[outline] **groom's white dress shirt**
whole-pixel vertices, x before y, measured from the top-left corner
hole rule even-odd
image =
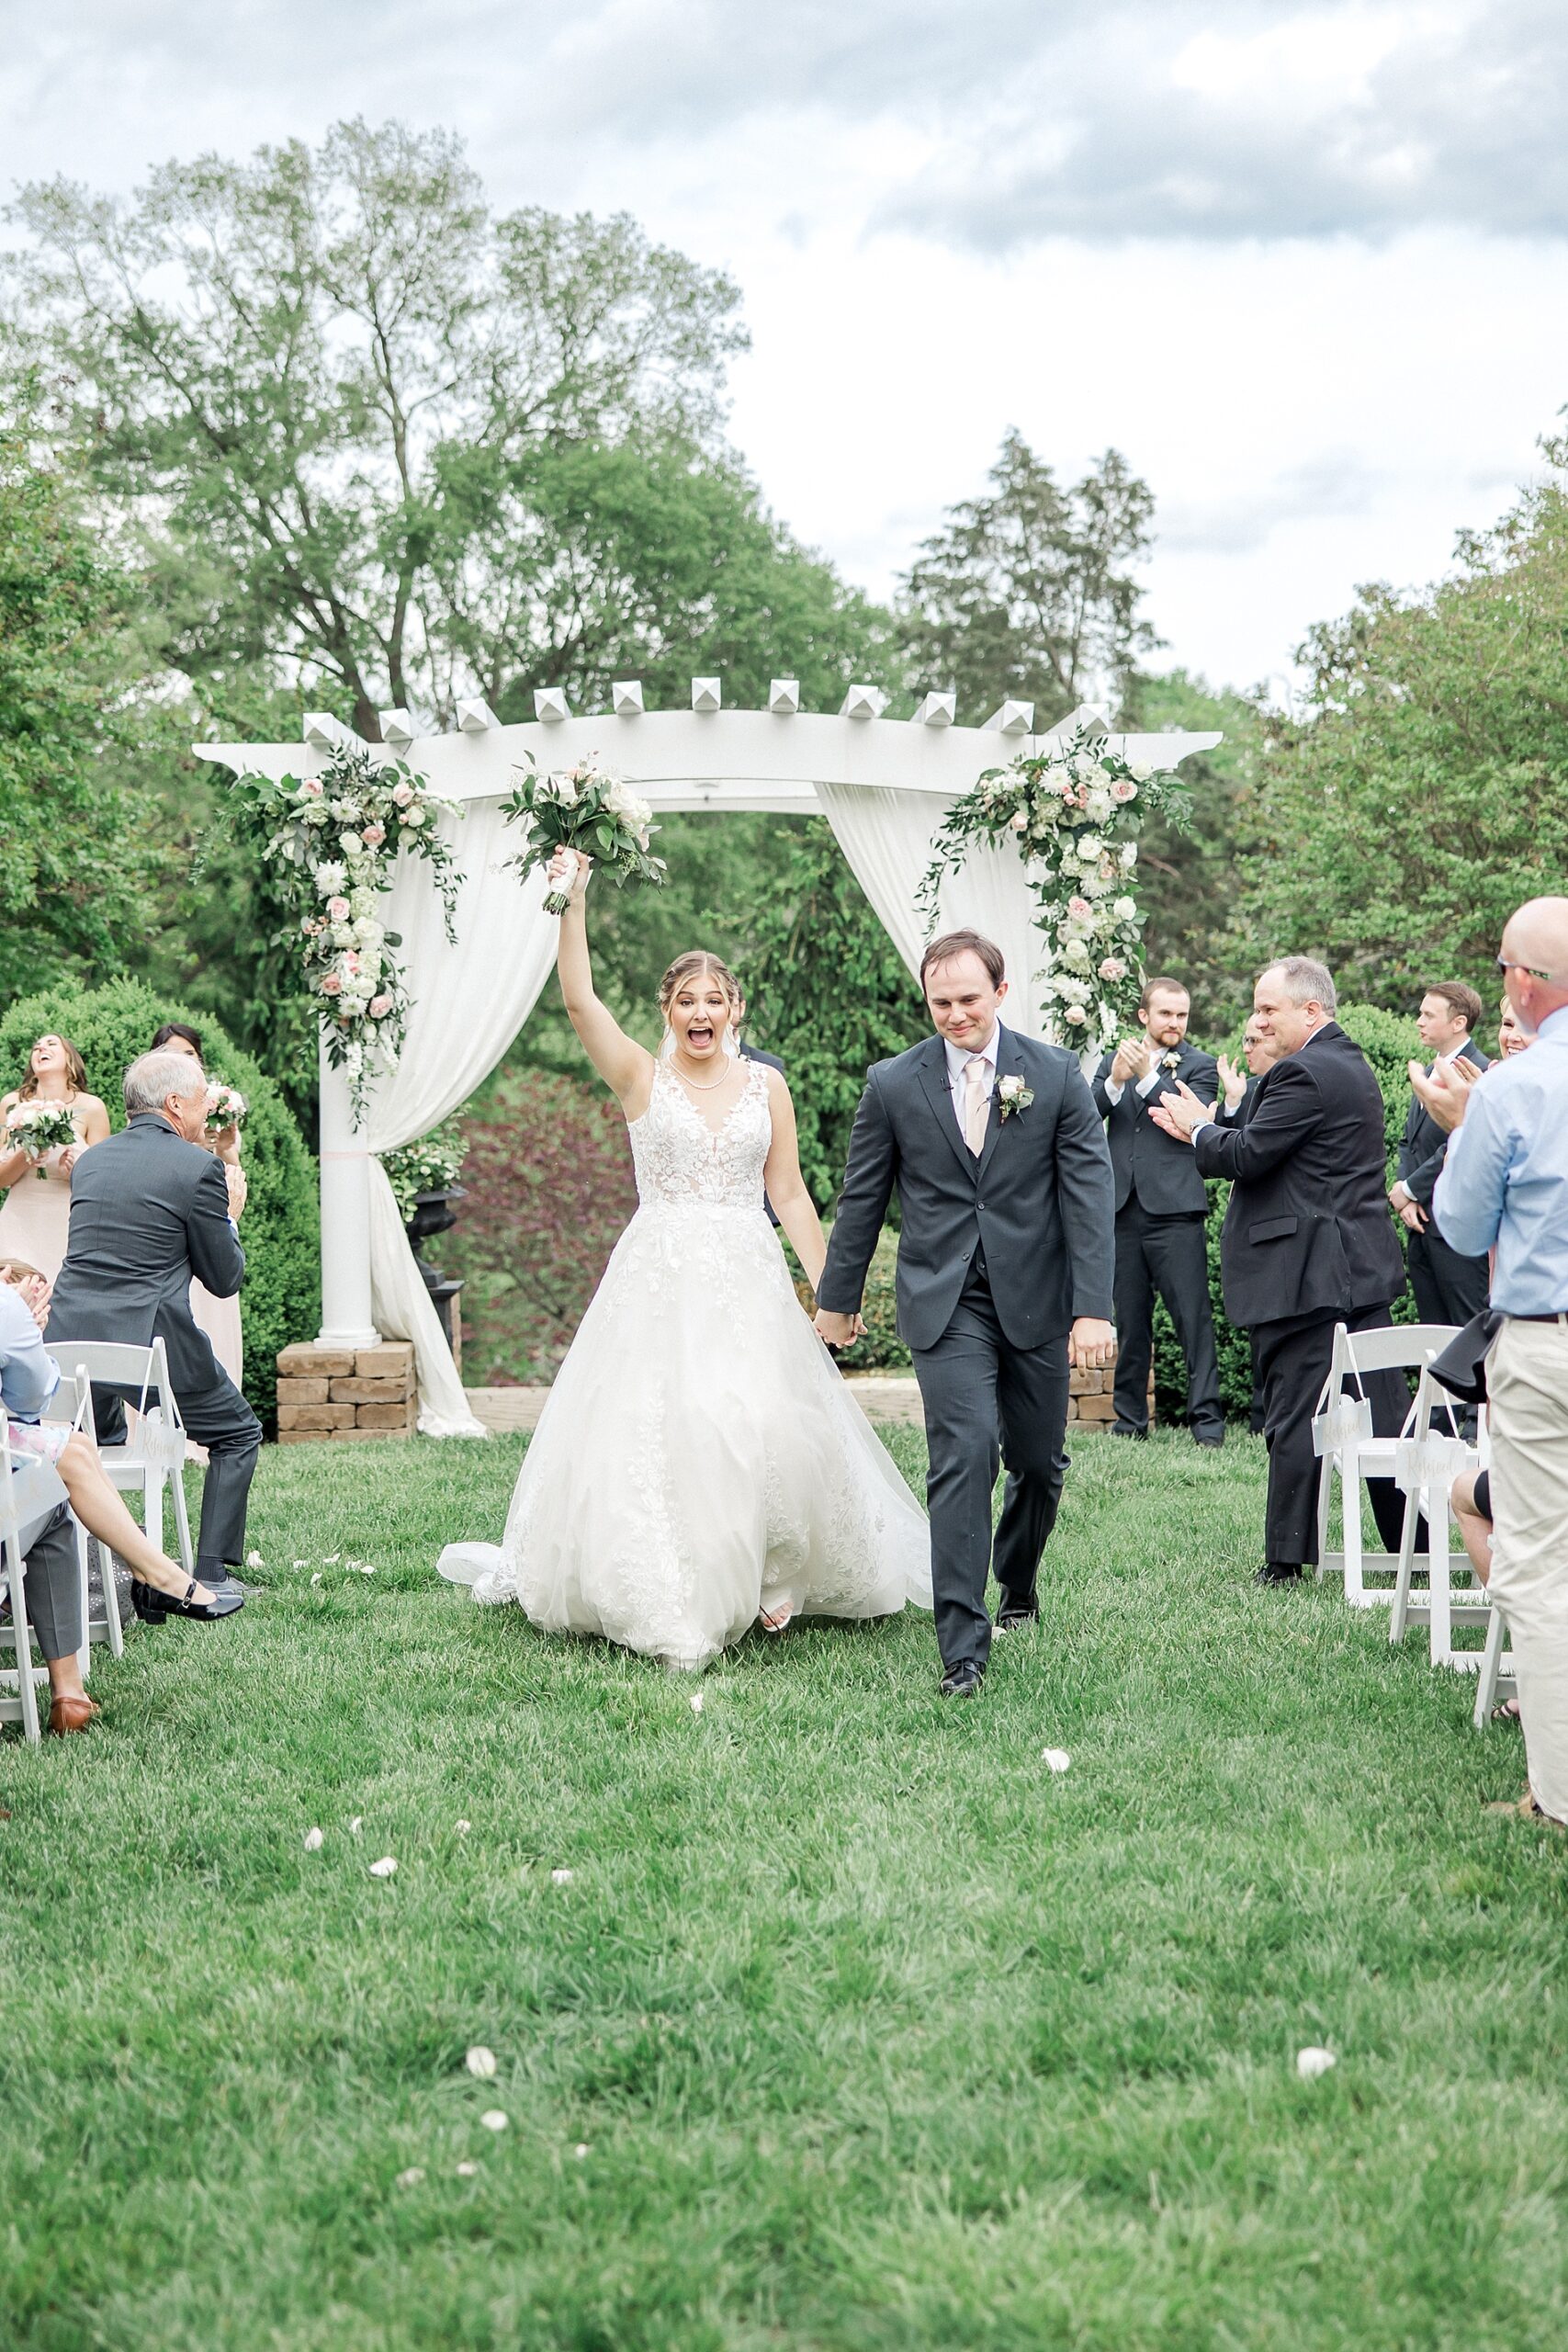
[[[951,1094],[957,1124],[967,1147],[974,1153],[979,1148],[970,1137],[967,1115],[971,1091],[971,1065],[979,1065],[975,1076],[988,1117],[989,1099],[996,1077],[997,1057],[1001,1024],[998,1020],[983,1046],[972,1050],[957,1046],[945,1037],[943,1041]]]

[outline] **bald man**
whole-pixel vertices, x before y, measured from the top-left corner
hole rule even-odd
[[[1511,1636],[1530,1779],[1521,1808],[1568,1825],[1568,897],[1529,900],[1509,920],[1497,960],[1514,1013],[1536,1049],[1505,1059],[1468,1084],[1443,1063],[1417,1090],[1438,1122],[1455,1130],[1432,1200],[1438,1228],[1452,1249],[1474,1257],[1496,1248],[1491,1305],[1504,1317],[1487,1360],[1494,1524],[1490,1590]]]

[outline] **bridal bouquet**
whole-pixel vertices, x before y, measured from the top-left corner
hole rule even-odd
[[[205,1127],[207,1133],[214,1135],[243,1126],[248,1113],[248,1105],[242,1092],[222,1081],[214,1080],[209,1082],[206,1101]]]
[[[1190,795],[1175,778],[1130,763],[1109,749],[1106,739],[1078,729],[1070,739],[984,774],[970,792],[953,804],[933,840],[933,858],[917,896],[934,931],[942,882],[962,866],[975,847],[1014,842],[1022,859],[1048,956],[1044,970],[1036,976],[1042,1008],[1075,1047],[1109,1046],[1134,1018],[1142,984],[1141,914],[1130,887],[1139,851],[1133,834],[1144,817],[1156,812],[1179,827],[1186,822]]]
[[[75,1146],[79,1141],[70,1111],[63,1103],[41,1099],[21,1100],[6,1114],[6,1126],[13,1148],[19,1147],[39,1158],[52,1149]]]
[[[620,888],[630,879],[661,888],[666,879],[666,862],[649,854],[652,810],[615,772],[593,766],[592,755],[566,771],[539,776],[531,763],[513,766],[513,792],[502,805],[504,818],[526,826],[524,846],[505,865],[525,874],[547,865],[557,850],[564,847],[592,859]],[[545,911],[559,917],[570,903],[568,894],[554,889],[545,897]]]

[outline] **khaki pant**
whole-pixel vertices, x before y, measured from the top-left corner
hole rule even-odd
[[[1490,1592],[1504,1617],[1511,1641],[1531,1789],[1542,1812],[1568,1823],[1568,1325],[1506,1320],[1488,1357],[1494,1526]]]

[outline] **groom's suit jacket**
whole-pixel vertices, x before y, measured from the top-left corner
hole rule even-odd
[[[984,1259],[998,1321],[1011,1346],[1029,1349],[1065,1336],[1075,1318],[1111,1318],[1115,1216],[1111,1161],[1103,1128],[1074,1054],[998,1027],[997,1074],[983,1150],[972,1155],[956,1120],[942,1039],[934,1035],[904,1054],[873,1066],[856,1114],[845,1178],[817,1299],[829,1312],[855,1313],[893,1189],[902,1204],[897,1283],[898,1331],[914,1351],[933,1348],[950,1323],[977,1250]],[[1028,1107],[1001,1117],[999,1081],[1018,1075],[1034,1097]]]

